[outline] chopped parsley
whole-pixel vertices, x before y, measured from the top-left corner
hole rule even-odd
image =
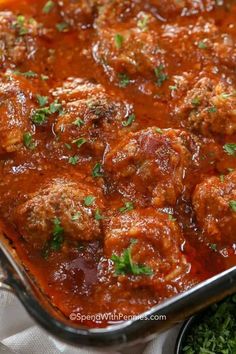
[[[222,183],[224,182],[225,176],[224,175],[220,175],[219,178]]]
[[[125,202],[124,206],[120,208],[119,207],[119,211],[122,213],[125,213],[129,211],[132,211],[134,208],[134,204],[131,202]]]
[[[69,160],[68,160],[71,165],[76,165],[78,163],[79,159],[79,157],[75,155],[75,156],[70,157]]]
[[[122,88],[126,88],[130,83],[130,78],[124,73],[120,73],[118,74],[119,82],[119,86]]]
[[[41,74],[40,76],[41,80],[45,81],[49,79],[49,76],[47,75]]]
[[[103,219],[105,218],[101,215],[101,213],[99,209],[98,208],[95,212],[95,220],[99,221]]]
[[[112,255],[111,259],[114,263],[115,269],[115,276],[131,274],[132,275],[142,275],[151,276],[153,273],[152,269],[147,266],[141,264],[137,264],[133,262],[131,253],[132,245],[129,248],[125,249],[122,255],[118,256],[114,254]]]
[[[217,107],[213,106],[211,107],[209,107],[208,110],[209,113],[216,113],[217,111]]]
[[[98,177],[102,177],[103,176],[101,163],[96,163],[92,171],[92,176],[96,178]]]
[[[135,114],[132,114],[128,116],[127,120],[122,122],[122,125],[125,127],[132,125],[132,124],[135,120],[136,118]]]
[[[36,95],[38,102],[40,107],[44,107],[48,102],[48,97],[46,96]]]
[[[172,214],[168,214],[168,217],[169,221],[175,222],[177,219],[175,218],[174,217]]]
[[[37,77],[37,73],[33,72],[34,71],[21,72],[17,70],[12,72],[14,73],[12,74],[17,75],[21,75],[27,78],[33,78]]]
[[[29,132],[25,132],[23,136],[23,142],[25,147],[31,150],[33,150],[36,146],[36,145],[33,140],[32,134]]]
[[[78,118],[72,123],[78,127],[80,127],[84,125],[85,124],[83,120],[79,118]]]
[[[142,31],[146,31],[148,28],[148,24],[149,16],[147,14],[143,14],[142,16],[143,17],[139,19],[137,23],[137,27]]]
[[[232,211],[235,212],[236,212],[236,200],[231,200],[229,203],[229,205]]]
[[[71,216],[71,219],[72,221],[76,221],[80,219],[81,217],[81,212],[77,212]]]
[[[72,149],[72,146],[70,144],[66,143],[64,144],[67,149],[70,150]]]
[[[209,247],[215,252],[217,252],[217,245],[215,244],[209,244]]]
[[[49,105],[51,106],[44,107],[44,106],[47,102],[47,97],[36,95],[37,99],[40,106],[40,108],[36,109],[33,114],[31,120],[32,120],[34,124],[41,125],[45,123],[50,115],[56,113],[61,113],[62,109],[62,105],[56,101],[55,101]]]
[[[202,49],[206,49],[207,48],[207,44],[205,42],[201,41],[199,41],[198,46],[198,48]]]
[[[229,155],[232,156],[236,156],[236,144],[234,143],[227,143],[229,144],[225,144],[223,147],[224,151]]]
[[[181,353],[188,354],[232,354],[236,353],[236,319],[235,315],[236,311],[236,296],[234,295],[217,304],[212,305],[193,325],[184,340]]]
[[[200,105],[201,103],[201,101],[199,97],[196,97],[192,99],[191,104],[196,107]]]
[[[50,253],[51,249],[53,251],[59,251],[61,248],[64,241],[64,235],[63,237],[64,231],[64,230],[62,226],[61,227],[61,222],[59,218],[55,218],[53,221],[54,227],[53,226],[52,236],[50,240],[46,242],[45,246],[43,250],[43,257],[46,258],[47,258]]]
[[[94,196],[90,195],[88,197],[87,195],[84,199],[84,205],[87,207],[91,206],[95,201],[96,199]]]
[[[116,34],[114,38],[116,48],[119,49],[121,48],[124,41],[124,37],[122,35],[118,34]]]
[[[80,138],[75,140],[71,143],[76,144],[77,147],[79,148],[84,145],[87,141],[85,138]]]
[[[167,74],[164,71],[164,67],[161,63],[159,66],[154,69],[155,74],[157,79],[157,84],[160,88],[162,85],[168,78]]]
[[[157,133],[161,135],[163,134],[163,130],[159,128],[157,128],[155,129],[156,133]]]
[[[19,15],[18,17],[17,15],[17,19],[15,23],[14,24],[14,25],[17,30],[19,35],[22,36],[26,35],[28,33],[28,29],[25,26],[25,17],[23,15]]]
[[[169,88],[172,92],[173,91],[177,90],[178,87],[175,85],[170,85]]]
[[[51,12],[55,5],[55,2],[50,0],[46,2],[42,10],[43,13],[45,14],[49,14]]]
[[[56,28],[59,32],[63,32],[68,31],[69,27],[69,26],[66,22],[62,22],[57,24],[56,23]]]

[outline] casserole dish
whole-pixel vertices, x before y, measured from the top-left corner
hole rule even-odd
[[[33,280],[21,265],[18,258],[2,234],[0,246],[0,289],[3,291],[8,291],[12,292],[16,295],[32,318],[43,328],[53,336],[67,343],[75,346],[95,348],[105,350],[111,348],[122,349],[144,343],[154,338],[157,333],[163,331],[203,309],[211,304],[220,300],[226,296],[236,292],[236,266],[216,276],[171,299],[166,301],[139,316],[141,317],[102,329],[91,329],[84,327],[72,325],[58,310],[51,305],[46,296],[41,293]]]
[[[236,234],[236,84],[235,74],[236,56],[236,2],[208,0],[197,1],[117,0],[8,0],[0,3],[0,196],[2,287],[8,290],[12,288],[29,312],[43,327],[64,340],[74,344],[97,347],[133,345],[164,329],[235,290]],[[136,316],[145,313],[145,320]]]

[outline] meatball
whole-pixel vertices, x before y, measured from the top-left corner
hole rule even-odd
[[[1,125],[0,138],[0,154],[15,152],[22,146],[24,133],[32,131],[32,127],[30,121],[30,117],[35,105],[32,99],[34,91],[33,85],[27,79],[22,76],[10,75],[12,76],[2,76],[0,79],[0,121]]]
[[[27,18],[21,15],[17,16],[10,12],[0,12],[0,62],[1,66],[17,66],[24,63],[26,59],[32,60],[35,56],[37,52],[38,48],[38,43],[39,37],[47,36],[47,30],[33,19],[31,18]]]
[[[161,15],[165,17],[176,15],[187,16],[198,14],[203,12],[207,12],[211,11],[215,8],[220,5],[223,5],[223,0],[221,2],[213,0],[158,0],[150,0],[150,3],[156,7]]]
[[[56,179],[51,182],[33,194],[28,196],[27,201],[17,207],[14,214],[14,218],[17,229],[24,239],[37,249],[42,249],[45,245],[55,234],[55,224],[59,227],[64,236],[72,240],[78,240],[89,241],[101,238],[101,228],[100,221],[95,218],[96,209],[101,210],[103,207],[101,192],[91,185],[85,183],[63,179]]]
[[[207,241],[208,243],[215,244],[222,246],[229,246],[236,242],[236,232],[235,234],[236,226],[236,172],[233,172],[223,178],[213,177],[207,179],[197,186],[193,196],[193,203],[196,214],[196,217],[199,225],[203,230],[203,236]]]
[[[204,77],[199,79],[193,87],[187,91],[185,98],[177,106],[174,113],[183,118],[187,118],[191,129],[198,131],[205,135],[209,135],[211,133],[225,134],[230,135],[236,133],[236,96],[234,87],[221,80],[213,79],[206,77]]]
[[[160,47],[160,42],[158,34],[153,31],[140,31],[136,26],[135,28],[118,30],[116,29],[104,29],[99,32],[99,40],[95,45],[93,49],[93,53],[95,60],[103,66],[105,71],[111,76],[111,79],[119,79],[124,73],[129,77],[134,78],[134,75],[140,75],[155,79],[155,68],[163,64],[163,53]]]
[[[63,105],[64,111],[59,117],[55,127],[55,131],[63,142],[76,145],[77,139],[84,139],[85,145],[80,148],[80,152],[84,148],[88,153],[90,150],[94,153],[99,155],[103,154],[106,144],[114,139],[121,133],[123,121],[124,123],[131,112],[131,108],[128,103],[117,100],[112,93],[106,93],[105,89],[99,84],[79,79],[69,79],[62,87],[55,90],[53,94]]]
[[[85,25],[92,24],[94,16],[95,15],[97,11],[97,7],[99,4],[104,2],[106,0],[60,0],[58,2],[62,16],[66,22],[72,26],[76,26],[76,27]]]
[[[168,129],[162,131],[157,128],[149,128],[135,133],[131,133],[124,138],[119,144],[106,155],[104,165],[105,171],[111,183],[126,196],[132,199],[137,197],[137,200],[144,202],[143,196],[150,199],[153,205],[160,207],[166,204],[173,205],[184,189],[184,180],[186,169],[190,165],[191,155],[187,147],[189,138],[188,134],[179,130]]]
[[[189,266],[181,249],[184,242],[181,232],[176,222],[170,219],[167,214],[159,212],[152,208],[139,209],[112,217],[105,228],[105,238],[104,243],[106,256],[114,260],[114,265],[116,269],[116,256],[121,257],[128,248],[130,253],[129,264],[125,263],[125,268],[120,270],[118,275],[121,282],[129,281],[129,286],[149,286],[158,291],[163,287],[163,283],[169,284],[182,277],[189,271]],[[132,281],[126,278],[128,275],[132,277]],[[178,281],[179,285],[182,282]]]

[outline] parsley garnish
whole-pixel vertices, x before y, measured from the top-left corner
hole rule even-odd
[[[125,127],[132,125],[132,124],[135,120],[136,118],[135,114],[130,114],[132,115],[129,115],[126,121],[122,122],[122,125]]]
[[[55,251],[61,250],[60,249],[64,240],[64,238],[63,236],[64,230],[59,219],[57,218],[55,218],[53,222],[54,222],[53,236],[50,242],[50,248]]]
[[[217,107],[213,106],[211,107],[209,107],[208,110],[209,113],[216,113],[217,111]]]
[[[236,200],[231,200],[229,203],[229,205],[232,211],[235,212],[236,212]]]
[[[154,69],[155,74],[157,78],[157,84],[160,88],[164,82],[165,81],[169,78],[168,77],[166,73],[164,71],[164,67],[162,64],[160,65]]]
[[[36,95],[38,102],[40,107],[44,107],[48,102],[48,97],[46,96]]]
[[[21,15],[20,15],[16,17],[18,18],[17,19],[14,25],[18,32],[20,36],[23,36],[27,34],[28,33],[28,29],[25,26],[25,17]]]
[[[75,155],[75,156],[70,157],[68,161],[69,161],[70,164],[75,165],[78,163],[79,159],[79,157]]]
[[[95,212],[95,220],[99,221],[103,219],[105,218],[101,215],[101,213],[99,209],[98,208]]]
[[[207,48],[207,44],[205,42],[201,41],[199,41],[198,46],[198,48],[202,49],[206,49]]]
[[[31,150],[33,150],[36,146],[37,145],[33,142],[33,138],[31,133],[29,132],[25,132],[23,136],[23,142],[25,147]]]
[[[119,86],[122,88],[126,88],[130,83],[130,78],[124,73],[120,73],[118,74],[119,80]]]
[[[119,211],[122,213],[125,213],[129,211],[132,211],[134,208],[134,204],[131,202],[125,202],[124,206],[120,208],[119,207]]]
[[[45,14],[49,14],[51,12],[55,5],[55,2],[50,0],[46,2],[42,10],[43,13]]]
[[[81,215],[81,212],[76,212],[75,214],[71,216],[71,220],[74,221],[78,221],[76,220],[80,219]]]
[[[114,38],[116,47],[118,48],[116,49],[120,49],[121,48],[124,41],[124,37],[122,35],[118,34],[116,34]]]
[[[79,148],[87,142],[88,141],[84,138],[80,138],[75,140],[71,143],[78,145],[76,146]]]
[[[193,324],[189,332],[184,340],[182,352],[186,354],[234,354],[236,347],[236,320],[235,316],[236,310],[236,296],[234,295],[219,303],[212,306],[200,317],[200,320]]]
[[[217,245],[215,244],[209,244],[209,247],[215,252],[217,252]]]
[[[79,118],[78,118],[72,123],[75,125],[79,127],[83,126],[85,124],[83,120]]]
[[[52,103],[51,103],[49,107],[43,107],[47,102],[46,97],[38,95],[37,94],[37,99],[39,103],[40,107],[41,108],[36,109],[31,118],[34,124],[41,125],[46,122],[46,121],[51,114],[57,113],[61,113],[62,109],[62,105],[56,101]]]
[[[96,163],[92,171],[92,176],[96,178],[97,177],[102,177],[103,175],[103,174],[101,170],[102,166],[101,167],[101,163]]]
[[[163,130],[159,128],[156,128],[155,130],[158,134],[162,135],[163,134]]]
[[[225,152],[229,155],[234,156],[236,156],[236,144],[234,143],[227,143],[229,144],[225,144],[223,148]]]
[[[199,106],[201,103],[201,101],[199,97],[196,97],[192,99],[191,104],[194,106]]]
[[[168,217],[169,221],[175,222],[177,219],[175,218],[174,217],[172,214],[168,214]]]
[[[153,273],[152,269],[147,266],[141,264],[137,264],[133,262],[131,252],[131,247],[133,246],[131,246],[125,250],[121,256],[118,256],[113,254],[111,258],[111,259],[114,263],[115,267],[115,276],[131,274],[132,275],[144,275],[151,276]]]
[[[90,195],[84,198],[84,205],[88,207],[92,205],[94,202],[96,198],[94,196]]]
[[[17,75],[21,75],[27,78],[33,78],[37,77],[37,73],[33,72],[34,71],[21,72],[17,70],[12,72],[14,73],[12,74]]]
[[[148,15],[144,14],[143,14],[142,18],[139,19],[137,23],[138,28],[142,31],[146,31],[148,28],[148,19],[149,19]]]
[[[56,28],[59,32],[63,32],[68,31],[69,27],[69,25],[65,22],[60,23],[56,24]]]

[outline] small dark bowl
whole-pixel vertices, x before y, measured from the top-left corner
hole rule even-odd
[[[182,326],[178,336],[177,339],[174,353],[177,354],[181,354],[183,353],[182,350],[184,346],[185,342],[186,339],[188,335],[192,328],[192,326],[200,322],[201,319],[203,315],[201,312],[200,314],[191,317],[191,318],[184,322],[183,326]]]

